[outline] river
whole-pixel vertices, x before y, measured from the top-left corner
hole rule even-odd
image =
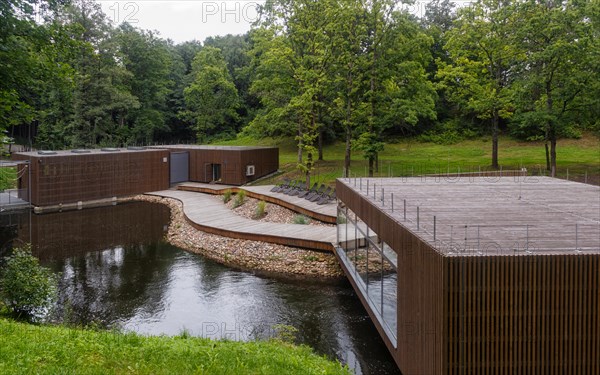
[[[297,329],[295,343],[308,345],[317,352],[345,363],[358,374],[377,374],[398,373],[396,365],[349,283],[345,281],[329,282],[306,279],[291,279],[267,277],[227,267],[195,254],[188,253],[163,241],[170,219],[168,208],[159,204],[136,202],[116,206],[42,215],[26,214],[3,214],[0,218],[0,244],[5,254],[11,246],[33,242],[34,252],[45,266],[60,274],[59,297],[54,314],[57,319],[77,324],[92,324],[152,335],[177,335],[183,333],[212,338],[225,338],[233,340],[253,340],[276,336],[281,329],[290,326]]]

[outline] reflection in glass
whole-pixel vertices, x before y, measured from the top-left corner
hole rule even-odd
[[[338,210],[338,252],[341,259],[347,267],[356,284],[379,320],[391,342],[396,344],[397,326],[397,257],[393,249],[379,239],[378,235],[345,206],[339,205]]]

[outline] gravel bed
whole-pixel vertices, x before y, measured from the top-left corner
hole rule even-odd
[[[256,217],[256,210],[260,200],[252,198],[246,197],[243,204],[235,208],[233,208],[235,200],[235,195],[232,195],[232,199],[224,204],[236,214],[242,217],[255,220],[262,222],[272,222],[293,224],[298,216],[303,216],[306,220],[308,225],[331,227],[335,225],[322,222],[308,217],[281,206],[270,203],[266,203],[264,216],[260,217],[261,218]],[[215,199],[223,200],[223,196],[215,196]]]
[[[322,252],[256,241],[235,239],[207,233],[197,230],[185,218],[180,201],[174,199],[143,195],[138,195],[131,200],[154,202],[167,205],[171,210],[171,220],[166,240],[170,243],[185,250],[205,256],[220,263],[237,268],[262,272],[266,274],[288,276],[311,276],[317,278],[343,278],[343,273],[333,253]]]

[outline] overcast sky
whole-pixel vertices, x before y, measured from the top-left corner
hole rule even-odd
[[[202,41],[209,36],[232,34],[242,34],[249,30],[251,23],[257,18],[257,6],[264,3],[264,0],[220,0],[216,1],[194,0],[137,0],[131,1],[95,0],[102,6],[102,10],[115,25],[126,21],[136,27],[147,30],[158,30],[163,39],[170,39],[177,43],[194,40]]]
[[[251,25],[257,18],[257,7],[266,0],[120,0],[94,0],[100,3],[104,12],[115,25],[126,21],[136,27],[146,30],[154,30],[159,31],[162,38],[172,40],[177,43],[194,40],[202,41],[209,36],[232,34],[242,34],[248,31]],[[420,16],[424,14],[426,4],[431,0],[415,0],[412,5],[400,5],[402,1],[398,0],[398,5],[413,14]],[[470,4],[473,0],[453,0],[458,7]]]

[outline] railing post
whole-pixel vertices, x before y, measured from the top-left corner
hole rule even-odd
[[[575,231],[576,236],[575,236],[576,241],[575,248],[576,252],[578,249],[578,223],[576,223],[575,226],[576,231]]]
[[[433,232],[434,244],[436,241],[436,217],[434,214],[433,219]]]
[[[528,251],[529,247],[529,224],[526,224],[526,251]]]
[[[468,225],[465,225],[465,232],[464,243],[465,253],[467,250],[467,233]]]
[[[417,230],[420,230],[419,213],[419,206],[417,206]]]
[[[367,179],[366,193],[367,197],[369,193],[369,180]]]
[[[394,210],[394,197],[392,192],[391,194],[391,211],[393,214]]]
[[[374,182],[373,191],[373,199],[376,200],[376,185]]]
[[[404,199],[404,221],[406,221],[406,199]]]
[[[478,225],[477,228],[477,251],[480,252],[480,225]]]
[[[384,188],[382,188],[381,198],[382,206],[385,206],[385,199],[384,201],[385,193]]]

